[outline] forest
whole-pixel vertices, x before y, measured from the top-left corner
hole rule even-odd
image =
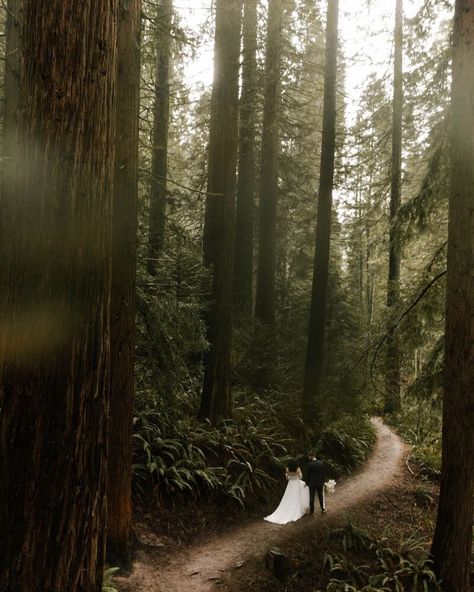
[[[0,180],[0,592],[469,592],[474,586],[474,0],[3,0],[0,7]],[[312,482],[315,462],[324,478]]]

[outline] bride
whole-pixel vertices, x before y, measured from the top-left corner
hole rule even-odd
[[[291,459],[288,464],[285,474],[288,481],[284,494],[277,509],[270,515],[265,517],[264,520],[278,524],[285,524],[299,519],[309,510],[309,489],[303,480],[301,471],[296,460]]]

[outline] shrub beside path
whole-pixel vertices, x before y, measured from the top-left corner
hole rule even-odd
[[[195,592],[208,592],[214,589],[214,583],[220,580],[224,572],[235,567],[250,557],[263,555],[270,546],[277,545],[286,539],[315,528],[320,528],[329,521],[333,515],[365,499],[369,499],[391,485],[401,475],[405,445],[397,435],[379,419],[375,417],[372,421],[376,430],[377,438],[374,449],[368,460],[358,472],[338,485],[334,494],[328,497],[326,515],[316,513],[312,516],[307,516],[296,522],[281,526],[268,523],[262,519],[222,535],[215,534],[206,544],[192,545],[172,553],[165,558],[155,558],[152,553],[139,552],[132,575],[127,578],[115,578],[116,584],[121,592],[184,592],[188,590]]]

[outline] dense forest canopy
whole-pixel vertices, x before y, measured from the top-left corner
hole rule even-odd
[[[0,9],[1,93],[0,303],[0,589],[6,592],[101,591],[106,563],[128,573],[132,567],[137,525],[152,513],[158,533],[179,505],[206,509],[221,507],[223,512],[252,511],[273,493],[291,456],[303,464],[310,449],[324,460],[337,480],[352,473],[370,454],[377,436],[369,417],[380,414],[412,447],[411,456],[425,482],[441,483],[436,523],[424,524],[431,540],[423,543],[423,558],[407,567],[400,552],[400,580],[390,580],[385,589],[468,591],[472,576],[473,458],[474,151],[474,0],[111,0],[100,5],[89,0],[6,0]],[[341,589],[330,569],[322,583],[328,591]],[[383,586],[385,574],[375,572],[373,581]]]

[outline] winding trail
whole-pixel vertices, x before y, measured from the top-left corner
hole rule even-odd
[[[192,545],[168,556],[166,561],[162,558],[156,559],[150,554],[141,553],[135,564],[133,574],[128,578],[115,578],[121,592],[181,592],[188,590],[195,592],[208,592],[213,590],[213,582],[220,579],[223,573],[249,557],[262,555],[269,547],[297,534],[320,527],[335,514],[350,507],[363,499],[369,499],[389,486],[401,474],[403,455],[405,446],[398,436],[379,419],[372,420],[377,433],[377,440],[372,454],[360,471],[337,486],[335,493],[328,498],[328,510],[325,515],[317,514],[283,526],[267,523],[263,519],[222,535],[213,536],[206,544]]]

